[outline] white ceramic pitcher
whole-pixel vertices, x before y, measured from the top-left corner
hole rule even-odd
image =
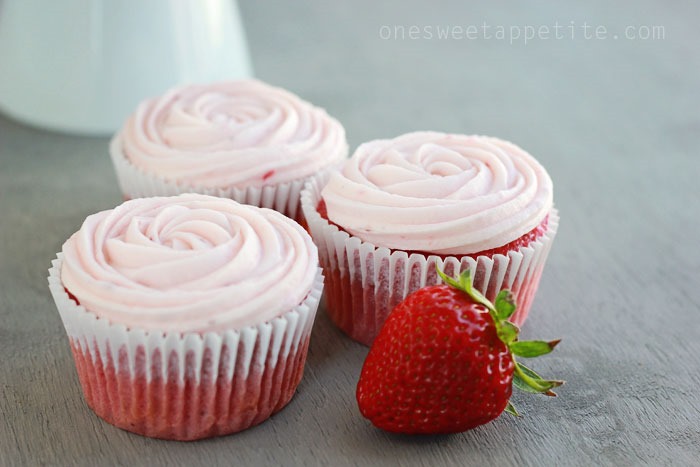
[[[115,132],[141,99],[157,95],[177,84],[249,77],[252,71],[236,0],[0,0],[0,109],[14,118],[37,126],[63,131],[87,134],[107,134]]]

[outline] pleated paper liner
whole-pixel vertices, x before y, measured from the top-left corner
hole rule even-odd
[[[176,182],[154,174],[146,172],[132,164],[123,153],[121,138],[118,134],[110,141],[110,155],[116,172],[119,185],[123,195],[127,199],[157,196],[172,196],[184,193],[196,193],[232,199],[240,203],[273,209],[302,224],[303,219],[300,207],[300,193],[307,182],[311,180],[322,180],[326,178],[329,171],[335,170],[336,166],[330,166],[307,177],[268,186],[240,188],[234,187],[214,188],[197,185],[188,185]]]
[[[319,250],[319,257],[326,279],[326,310],[335,324],[353,339],[367,345],[372,343],[391,310],[409,294],[422,287],[442,283],[436,272],[436,264],[448,275],[455,275],[468,268],[472,271],[475,287],[492,300],[501,289],[508,288],[513,292],[517,303],[517,311],[510,320],[519,325],[525,321],[535,295],[546,259],[557,230],[559,219],[557,210],[553,208],[549,215],[547,231],[537,240],[506,255],[480,256],[475,259],[468,256],[460,257],[451,256],[444,259],[439,256],[395,251],[366,242],[345,232],[322,217],[316,209],[321,199],[322,183],[312,179],[301,193],[301,204],[309,230]]]
[[[120,428],[146,436],[166,439],[191,440],[234,433],[262,422],[281,409],[290,401],[302,377],[311,331],[323,288],[323,276],[319,268],[312,288],[304,302],[269,322],[219,333],[161,333],[134,329],[99,318],[69,297],[61,282],[62,253],[58,253],[49,272],[49,286],[67,332],[84,395],[88,404],[101,418]]]

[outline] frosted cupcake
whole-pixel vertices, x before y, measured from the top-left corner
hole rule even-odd
[[[336,167],[347,157],[348,147],[343,126],[323,110],[282,89],[254,80],[241,80],[175,88],[161,96],[142,102],[110,143],[110,152],[122,193],[126,199],[150,196],[163,196],[194,192],[229,198],[248,204],[275,209],[292,218],[299,218],[299,194],[305,182],[322,176],[328,168]]]
[[[263,421],[289,403],[302,376],[310,335],[322,288],[322,277],[312,239],[297,223],[275,211],[239,204],[231,200],[196,194],[130,200],[114,209],[88,216],[79,231],[67,240],[50,270],[49,285],[69,338],[83,392],[88,405],[104,420],[125,430],[157,438],[189,440],[237,432]]]
[[[529,154],[515,145],[495,138],[416,131],[390,140],[377,140],[361,145],[339,172],[333,173],[325,186],[315,181],[309,183],[302,194],[302,206],[312,235],[319,248],[321,264],[325,270],[327,310],[334,322],[352,338],[366,344],[372,343],[392,308],[417,288],[441,282],[435,271],[437,265],[451,276],[469,267],[473,273],[475,286],[491,299],[504,287],[514,292],[519,308],[511,319],[518,325],[523,323],[529,311],[558,223],[558,213],[553,207],[552,181],[543,167]]]

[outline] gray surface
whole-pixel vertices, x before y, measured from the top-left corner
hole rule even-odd
[[[325,107],[345,124],[352,148],[364,140],[420,129],[491,134],[511,139],[536,155],[552,174],[562,221],[533,311],[524,329],[525,336],[564,337],[558,350],[535,365],[544,373],[568,380],[557,399],[517,396],[515,400],[527,416],[520,419],[504,417],[466,434],[423,439],[388,435],[372,428],[357,412],[353,393],[366,349],[342,336],[321,313],[314,330],[306,374],[292,403],[267,423],[237,435],[193,443],[164,442],[126,433],[97,419],[83,402],[68,345],[46,285],[46,271],[54,254],[88,214],[120,203],[120,195],[106,153],[106,139],[89,139],[42,132],[0,119],[0,464],[166,465],[252,464],[581,465],[697,465],[700,452],[699,343],[697,317],[700,310],[699,198],[698,191],[700,128],[698,3],[588,2],[569,7],[553,1],[534,6],[516,1],[487,6],[440,3],[440,7],[392,1],[379,8],[370,2],[347,4],[281,2],[241,4],[258,76],[288,88]],[[543,40],[509,45],[497,40],[380,40],[380,25],[479,25],[485,20],[492,24],[517,25],[586,22],[620,32],[627,25],[664,25],[666,40]]]

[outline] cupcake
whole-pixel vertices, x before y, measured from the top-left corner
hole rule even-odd
[[[324,172],[339,165],[347,157],[348,147],[343,126],[323,110],[282,89],[254,80],[243,80],[174,88],[162,96],[142,102],[111,141],[110,152],[122,193],[126,199],[151,196],[166,196],[192,192],[234,199],[242,203],[275,209],[289,217],[299,219],[299,194],[306,181],[323,176]]]
[[[190,440],[238,432],[263,421],[289,403],[302,376],[313,322],[322,291],[322,277],[316,249],[308,234],[294,221],[272,210],[243,205],[231,200],[195,194],[137,199],[87,217],[80,229],[65,242],[49,273],[49,286],[68,335],[84,396],[89,406],[102,418],[117,427],[143,435],[167,439]]]
[[[377,140],[361,145],[340,171],[332,174],[325,186],[315,180],[308,183],[302,194],[302,206],[312,236],[319,248],[320,261],[326,276],[326,308],[333,321],[353,339],[368,345],[373,341],[391,310],[410,293],[422,287],[439,283],[436,265],[452,276],[469,267],[473,274],[475,286],[491,300],[503,288],[512,289],[519,307],[511,320],[521,326],[528,314],[558,223],[558,215],[553,206],[552,181],[543,167],[529,154],[515,145],[495,138],[416,131],[390,140]]]

